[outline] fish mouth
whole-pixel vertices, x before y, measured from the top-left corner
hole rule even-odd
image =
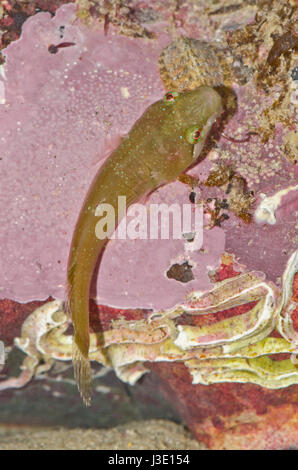
[[[194,149],[193,154],[194,160],[197,160],[205,143],[207,137],[214,123],[220,114],[222,110],[220,111],[215,113],[211,116],[210,116],[205,125],[203,130],[204,134],[204,138],[196,144],[194,145]]]

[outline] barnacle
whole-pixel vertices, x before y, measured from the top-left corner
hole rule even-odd
[[[175,39],[166,47],[162,51],[159,58],[159,72],[165,88],[182,92],[188,90],[194,89],[204,84],[214,87],[221,87],[223,93],[228,91],[226,87],[230,87],[233,82],[243,85],[252,77],[251,69],[243,64],[241,59],[238,55],[234,55],[232,50],[229,47],[192,38],[182,36]]]
[[[221,65],[224,60],[224,52],[213,45],[203,41],[182,36],[176,39],[167,46],[162,52],[159,58],[159,72],[164,84],[167,89],[182,92],[188,90],[192,90],[204,84],[215,87],[223,84],[225,80],[225,68]]]

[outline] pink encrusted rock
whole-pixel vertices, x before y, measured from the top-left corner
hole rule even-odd
[[[6,189],[1,192],[1,221],[3,240],[0,250],[1,266],[1,296],[24,302],[53,296],[63,298],[69,245],[77,216],[87,189],[103,158],[108,155],[107,147],[113,146],[113,137],[125,134],[148,105],[160,98],[165,93],[157,71],[157,59],[163,43],[135,40],[109,33],[106,37],[100,30],[92,31],[75,20],[74,5],[66,5],[60,8],[53,20],[48,13],[41,13],[29,19],[24,25],[21,39],[10,45],[5,51],[7,59],[1,81],[3,96],[0,110],[2,127],[1,141],[2,169]],[[207,267],[214,268],[219,264],[220,256],[224,249],[224,232],[218,227],[205,236],[205,248],[210,254],[192,253],[195,280],[186,285],[167,278],[166,273],[173,262],[185,261],[185,240],[115,240],[108,245],[102,260],[96,288],[92,293],[100,303],[119,307],[168,308],[175,304],[191,289],[205,289],[210,287]],[[157,191],[147,202],[189,203],[189,191],[179,182]],[[47,45],[60,43],[61,26],[65,26],[63,41],[76,44],[51,55]]]

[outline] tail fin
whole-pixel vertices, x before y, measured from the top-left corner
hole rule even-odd
[[[77,385],[82,398],[86,406],[91,406],[91,368],[89,359],[83,356],[76,343],[73,337],[72,354],[72,358],[74,369],[74,374]]]

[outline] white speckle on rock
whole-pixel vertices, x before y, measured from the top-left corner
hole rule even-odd
[[[127,87],[121,87],[121,93],[123,97],[123,98],[127,99],[131,96],[130,95],[129,91]]]

